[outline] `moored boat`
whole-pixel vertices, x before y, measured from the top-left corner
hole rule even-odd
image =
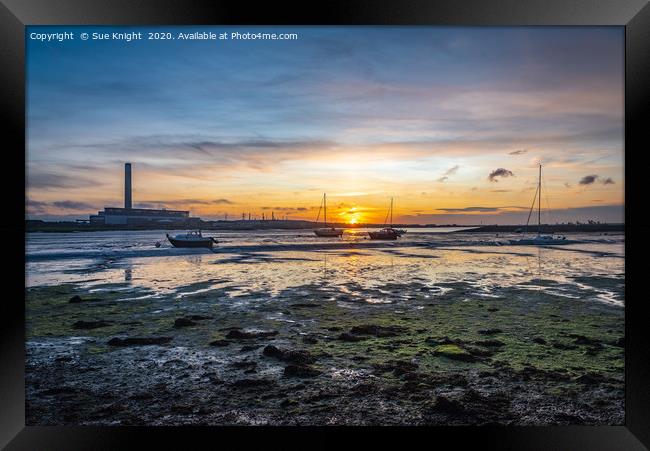
[[[390,216],[390,227],[385,227],[377,231],[368,232],[370,239],[377,240],[395,240],[402,235],[401,234],[407,231],[394,229],[392,226],[393,218],[393,198],[391,198],[390,208],[385,221],[385,226],[388,219],[389,214]]]
[[[191,231],[184,234],[179,234],[173,237],[166,233],[167,238],[174,247],[181,248],[211,248],[219,242],[213,237],[204,237],[200,231]]]
[[[509,244],[514,245],[535,245],[539,246],[548,245],[569,244],[576,241],[566,240],[566,236],[561,236],[545,235],[541,233],[541,210],[542,166],[540,163],[539,168],[539,172],[538,185],[533,200],[524,231],[524,238],[509,240]],[[525,237],[528,227],[531,215],[533,211],[536,200],[538,205],[538,230],[536,236],[529,238]],[[515,233],[521,233],[521,229],[517,229]]]
[[[323,228],[319,229],[315,229],[314,232],[317,236],[322,237],[338,237],[342,236],[343,232],[343,229],[329,228]]]
[[[395,229],[391,228],[384,228],[377,231],[367,232],[371,239],[378,240],[395,240],[401,235]]]
[[[327,227],[327,214],[326,197],[326,193],[324,193],[322,203],[316,221],[317,224],[320,216],[321,208],[324,212],[324,223],[325,227],[313,230],[315,234],[320,237],[340,237],[343,233],[343,229],[339,229],[332,227]]]

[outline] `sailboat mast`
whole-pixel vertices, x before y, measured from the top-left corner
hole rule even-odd
[[[542,170],[542,166],[540,163],[539,167],[539,171],[538,192],[538,234],[541,234],[541,182]]]
[[[324,205],[324,224],[326,228],[327,226],[327,219],[326,198],[326,193],[324,193],[323,201]]]
[[[393,222],[393,198],[391,198],[390,215],[390,224],[392,228]]]

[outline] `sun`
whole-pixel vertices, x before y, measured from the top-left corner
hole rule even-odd
[[[355,217],[353,217],[348,220],[349,225],[350,224],[357,224],[358,222],[357,218]]]

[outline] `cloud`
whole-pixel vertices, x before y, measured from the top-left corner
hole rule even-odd
[[[51,203],[52,206],[63,209],[70,210],[85,210],[83,211],[92,210],[96,207],[87,203],[67,200],[63,201],[56,201]]]
[[[236,203],[228,199],[223,198],[211,200],[207,199],[185,198],[186,199],[165,200],[167,201],[159,200],[151,200],[142,202],[137,205],[143,206],[140,208],[162,208],[166,205],[178,206],[179,205],[232,205]]]
[[[522,150],[517,150],[507,153],[510,155],[521,155],[526,153],[529,151],[526,149],[520,149]]]
[[[444,175],[447,176],[453,175],[454,174],[458,171],[459,167],[457,164],[446,171]]]
[[[597,175],[586,175],[588,176],[584,176],[579,182],[580,185],[590,185],[594,183],[595,183],[599,176]]]
[[[464,212],[462,213],[473,212],[497,212],[508,211],[526,209],[526,207],[516,206],[492,207],[471,206],[473,207],[455,208],[440,208],[437,210],[443,211],[449,213]]]
[[[498,207],[480,207],[474,206],[476,207],[453,208],[440,208],[439,210],[450,213],[451,212],[496,212],[501,209]]]
[[[69,200],[49,202],[34,200],[28,198],[26,201],[27,213],[31,215],[41,215],[48,214],[53,209],[76,211],[86,212],[93,211],[95,207],[92,205],[87,203]]]
[[[311,208],[303,207],[278,207],[280,206],[272,207],[268,206],[264,206],[260,208],[263,210],[270,210],[286,212],[292,212],[309,211],[310,209]],[[311,207],[312,210],[315,207]]]
[[[397,219],[406,223],[453,224],[465,225],[492,224],[524,224],[528,215],[523,211],[502,211],[479,213],[474,212],[458,212],[406,215],[402,215]],[[593,205],[593,206],[562,209],[555,209],[548,211],[548,221],[552,223],[573,222],[577,221],[585,222],[590,219],[610,223],[624,223],[623,205]]]
[[[588,175],[583,177],[579,182],[580,185],[590,185],[598,181],[604,185],[606,185],[615,184],[614,180],[610,177],[604,178],[598,175],[594,174],[592,175]],[[565,186],[567,185],[566,183]]]
[[[490,173],[488,177],[488,179],[492,182],[498,182],[497,177],[501,177],[504,178],[514,176],[514,174],[512,171],[502,168],[498,168]]]
[[[459,169],[459,165],[454,165],[454,166],[448,169],[444,172],[443,176],[437,179],[438,182],[444,182],[449,179],[450,176],[455,174],[458,170]]]
[[[27,180],[27,184],[30,188],[51,189],[82,188],[101,185],[98,180],[93,180],[76,175],[74,176],[61,175],[56,173],[35,171],[28,171]]]

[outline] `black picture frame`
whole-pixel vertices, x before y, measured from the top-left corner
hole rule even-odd
[[[11,237],[3,246],[5,261],[5,295],[0,303],[2,326],[0,348],[0,445],[12,450],[83,449],[122,449],[157,443],[163,448],[197,447],[195,440],[204,439],[209,447],[226,446],[223,433],[237,434],[239,447],[261,436],[270,445],[289,447],[293,444],[278,435],[282,428],[226,428],[149,428],[29,427],[25,427],[24,338],[24,245],[25,221],[24,172],[10,169],[25,161],[25,27],[29,25],[111,25],[194,24],[406,25],[545,26],[549,25],[624,26],[626,35],[625,92],[625,179],[626,264],[647,255],[643,240],[650,228],[644,214],[643,191],[635,187],[643,178],[643,155],[647,132],[643,120],[650,106],[650,7],[648,0],[441,0],[357,0],[290,3],[266,2],[258,4],[231,0],[201,1],[159,0],[120,1],[80,0],[0,0],[0,64],[2,115],[6,132],[2,140],[6,174],[1,179],[4,204],[0,236]],[[443,439],[461,447],[469,441],[501,449],[548,449],[633,450],[650,448],[650,345],[647,331],[642,281],[645,268],[630,263],[626,265],[626,329],[625,336],[626,426],[498,427],[436,427],[434,440],[430,431],[412,428],[373,429],[372,435],[379,439],[418,435],[437,445]],[[326,428],[312,428],[310,441],[295,440],[294,445],[308,447],[315,441],[337,447],[338,439]],[[641,293],[635,299],[632,291]]]

